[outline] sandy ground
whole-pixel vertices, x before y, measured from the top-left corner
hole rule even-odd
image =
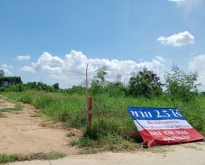
[[[131,153],[113,153],[111,152],[101,153],[90,155],[72,155],[68,156],[65,158],[57,160],[45,161],[38,161],[40,160],[32,161],[21,162],[11,163],[7,165],[205,165],[205,142],[196,142],[198,143],[193,143],[177,145],[173,145],[160,147],[156,147],[149,149],[144,150],[146,151],[139,151]]]
[[[69,131],[64,129],[60,129],[59,126],[55,126],[51,123],[47,122],[40,117],[35,117],[38,110],[31,106],[26,104],[23,104],[24,107],[22,111],[16,111],[3,113],[5,117],[1,118],[0,119],[0,154],[17,154],[26,155],[31,153],[44,152],[50,152],[54,151],[58,152],[65,153],[69,155],[77,154],[78,150],[76,148],[69,145],[69,141],[75,137],[68,138],[66,135]],[[9,102],[4,99],[0,99],[0,111],[4,108],[13,108],[15,105]],[[77,135],[80,133],[78,130],[70,130]]]
[[[75,137],[68,138],[66,135],[69,131],[61,128],[60,126],[56,126],[48,123],[40,117],[35,117],[38,110],[27,104],[23,104],[24,108],[23,110],[18,112],[14,112],[4,113],[5,117],[0,118],[0,131],[1,129],[0,138],[0,154],[21,154],[26,155],[30,153],[43,152],[49,152],[53,151],[65,153],[68,155],[62,159],[47,161],[42,161],[38,160],[21,162],[8,163],[7,165],[66,165],[70,164],[75,165],[165,165],[205,165],[205,142],[189,143],[177,145],[164,146],[160,147],[155,147],[134,152],[130,153],[117,153],[109,152],[87,155],[77,155],[79,149],[69,146],[69,141]],[[4,99],[0,99],[0,110],[3,108],[10,108],[14,107],[14,104],[8,102]],[[82,133],[77,130],[70,130],[79,136]]]

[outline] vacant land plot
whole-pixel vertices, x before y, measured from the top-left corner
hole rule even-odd
[[[9,111],[9,109],[14,108],[15,104],[9,102],[2,98],[0,98],[0,110],[7,111],[7,110],[10,112],[2,112],[0,119],[0,154],[18,154],[25,155],[33,153],[42,152],[57,152],[64,153],[70,155],[77,154],[78,150],[76,148],[69,145],[70,140],[78,137],[72,136],[74,137],[66,137],[68,130],[63,129],[58,126],[52,124],[47,122],[38,115],[38,110],[31,106],[23,103],[23,109],[20,111]],[[76,136],[81,133],[77,130],[71,130]]]
[[[90,155],[78,155],[79,149],[69,145],[70,140],[80,137],[82,133],[78,130],[74,129],[68,130],[62,128],[61,125],[51,123],[42,118],[39,114],[37,109],[27,104],[22,104],[23,108],[21,111],[13,110],[17,106],[13,103],[11,103],[0,97],[0,114],[2,110],[3,111],[0,117],[0,131],[1,129],[0,138],[0,154],[11,154],[26,155],[34,153],[43,152],[45,153],[52,152],[66,153],[67,157],[62,159],[56,160],[47,160],[45,161],[37,160],[21,162],[7,163],[13,165],[32,165],[36,164],[43,165],[64,165],[68,164],[81,165],[87,165],[85,164],[94,165],[96,164],[101,165],[126,165],[128,164],[133,165],[137,164],[150,165],[161,165],[166,163],[168,165],[176,164],[187,165],[195,164],[200,165],[204,165],[205,159],[205,142],[191,143],[184,144],[178,145],[174,145],[159,147],[155,147],[147,149],[142,149],[138,151],[131,153],[118,153],[108,152]],[[66,136],[68,132],[72,132],[75,136]]]

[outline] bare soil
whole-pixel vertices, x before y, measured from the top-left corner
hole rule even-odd
[[[4,117],[0,117],[0,154],[16,154],[27,155],[32,153],[43,152],[45,153],[50,152],[55,152],[64,153],[67,155],[73,155],[78,153],[78,149],[69,145],[70,140],[77,138],[82,134],[79,130],[73,129],[69,130],[63,129],[61,125],[57,124],[52,124],[51,122],[47,121],[38,115],[38,110],[31,106],[27,104],[22,104],[24,108],[22,111],[3,112]],[[0,100],[0,113],[2,108],[14,108],[15,104],[9,102],[5,99],[1,97]],[[76,135],[72,137],[66,137],[67,132],[72,132]]]

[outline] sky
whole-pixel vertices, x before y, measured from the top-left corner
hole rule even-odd
[[[24,83],[31,82],[41,82],[51,85],[58,83],[61,89],[69,88],[75,85],[85,85],[85,77],[86,67],[88,63],[88,80],[92,81],[97,69],[105,64],[108,74],[105,78],[109,81],[115,81],[120,79],[127,86],[129,77],[146,67],[150,70],[155,71],[163,82],[165,71],[170,71],[173,64],[177,65],[180,69],[187,73],[194,72],[198,72],[198,83],[202,83],[198,91],[205,91],[205,29],[205,1],[203,0],[108,0],[99,1],[95,0],[25,0],[0,0],[0,69],[4,69],[5,76],[20,76]]]

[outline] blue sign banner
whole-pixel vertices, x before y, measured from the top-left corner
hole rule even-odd
[[[185,119],[182,115],[180,111],[176,108],[162,108],[144,107],[134,107],[128,106],[127,108],[129,113],[133,120],[161,120],[172,119],[185,120]]]

